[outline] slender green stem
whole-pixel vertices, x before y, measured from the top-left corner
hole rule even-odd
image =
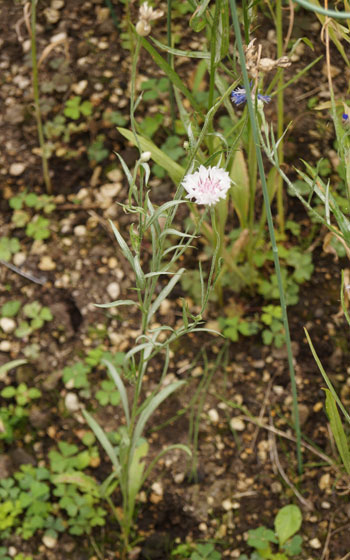
[[[173,86],[171,81],[169,78],[169,88],[170,110],[172,126],[172,132],[175,133],[175,122],[176,118],[175,105],[175,98]],[[168,47],[172,47],[172,37],[171,20],[172,0],[167,0],[167,41]],[[173,68],[174,62],[174,57],[169,51],[167,55],[168,64]]]
[[[284,74],[283,69],[280,69],[278,82],[277,105],[277,135],[279,139],[283,136],[284,114],[284,99],[283,84]],[[279,229],[281,234],[284,234],[285,230],[284,205],[283,202],[283,180],[280,174],[276,176],[277,183],[277,206]],[[276,0],[276,24],[277,46],[277,57],[279,58],[283,56],[283,31],[282,8],[282,0]],[[282,139],[278,147],[278,155],[280,164],[283,165],[284,155],[284,144]]]
[[[37,128],[41,154],[43,175],[47,193],[52,194],[52,188],[49,170],[42,122],[40,106],[39,86],[37,58],[36,41],[36,6],[37,0],[31,0],[31,47],[32,69],[33,96],[34,98],[35,116],[37,124]]]
[[[254,137],[257,161],[260,175],[269,231],[274,258],[274,262],[278,284],[285,334],[293,401],[294,426],[296,435],[297,447],[297,457],[299,474],[302,471],[301,435],[298,405],[296,381],[293,358],[286,303],[282,280],[280,265],[269,198],[265,173],[259,139],[256,119],[257,119],[250,93],[250,86],[249,79],[246,67],[240,28],[235,0],[230,0],[233,24],[236,38],[245,89],[247,93],[247,104],[252,130]]]

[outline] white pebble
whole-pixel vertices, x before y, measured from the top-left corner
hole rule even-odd
[[[12,163],[9,170],[10,175],[14,176],[18,176],[22,174],[23,173],[25,169],[25,165],[22,163]]]
[[[230,511],[232,508],[232,502],[228,499],[227,499],[222,502],[222,506],[225,511]]]
[[[57,544],[57,540],[56,538],[49,535],[45,535],[42,537],[42,541],[46,548],[52,549],[55,548]]]
[[[83,225],[76,225],[78,226],[74,227],[74,233],[77,237],[81,237],[85,236],[87,231],[85,226]]]
[[[68,392],[66,395],[65,400],[65,405],[68,411],[73,412],[77,412],[80,408],[80,403],[76,394],[72,392]]]
[[[120,293],[120,287],[118,283],[116,282],[111,282],[107,287],[107,291],[108,295],[112,298],[113,301],[118,299],[117,298],[119,297]]]
[[[154,493],[158,495],[158,496],[162,496],[163,494],[163,489],[162,485],[158,482],[154,482],[151,487]]]
[[[233,430],[238,431],[244,431],[245,429],[245,423],[239,418],[235,417],[230,420],[230,425]]]
[[[0,351],[5,352],[10,352],[11,348],[11,343],[9,341],[5,340],[4,340],[0,342]]]
[[[101,195],[104,197],[111,198],[117,195],[121,189],[122,186],[121,183],[107,183],[103,185],[100,187]]]
[[[314,549],[320,549],[322,545],[321,544],[320,540],[317,538],[315,538],[309,541],[309,543],[310,547]]]
[[[23,252],[17,252],[13,257],[13,262],[15,266],[19,267],[25,262],[26,258],[26,254]]]
[[[216,409],[213,408],[208,411],[208,415],[211,422],[215,424],[219,422],[219,415]]]
[[[16,327],[16,323],[13,318],[4,317],[0,319],[0,326],[2,330],[6,333],[10,333],[14,331]]]

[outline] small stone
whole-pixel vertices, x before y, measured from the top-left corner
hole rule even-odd
[[[153,492],[152,491],[149,498],[150,502],[156,505],[162,501],[163,497],[158,495]]]
[[[329,473],[325,473],[327,474],[322,475],[318,483],[320,490],[324,491],[325,490],[331,486],[331,478]]]
[[[100,189],[102,197],[106,197],[111,198],[117,195],[121,189],[122,186],[121,183],[108,183],[103,185],[102,185]]]
[[[316,403],[313,407],[313,411],[315,412],[318,412],[323,409],[323,403],[321,402]]]
[[[283,386],[275,385],[274,384],[273,389],[274,393],[279,396],[281,396],[283,394],[284,390]]]
[[[71,392],[66,393],[65,401],[65,405],[68,411],[73,412],[77,412],[80,408],[80,403],[76,394]]]
[[[301,427],[305,425],[309,417],[309,408],[307,405],[300,403],[298,406],[299,413],[299,417],[300,425]]]
[[[44,14],[48,23],[53,24],[54,24],[58,22],[60,18],[60,14],[58,10],[50,7],[48,7],[44,10]]]
[[[232,502],[228,499],[227,499],[222,502],[222,506],[225,511],[230,511],[232,508]]]
[[[158,482],[154,482],[151,487],[155,494],[160,495],[158,496],[163,496],[163,488],[161,484]]]
[[[22,163],[12,163],[9,170],[10,175],[14,176],[18,176],[22,174],[24,171],[26,166]]]
[[[114,183],[116,182],[120,182],[122,180],[123,176],[120,170],[116,168],[108,172],[106,175],[109,180]]]
[[[208,413],[209,418],[212,423],[217,424],[219,421],[219,415],[217,411],[217,410],[212,408],[212,409],[209,410]]]
[[[6,121],[11,123],[12,124],[19,124],[23,122],[25,118],[25,109],[23,105],[17,104],[15,104],[6,109],[5,115],[5,119]]]
[[[192,370],[191,374],[193,378],[199,377],[203,375],[203,370],[202,366],[197,366]]]
[[[13,262],[15,266],[19,267],[25,262],[26,258],[26,254],[23,252],[17,252],[13,257]]]
[[[47,255],[42,257],[39,263],[38,268],[43,271],[51,271],[55,269],[56,267],[56,263],[52,260],[51,256],[47,256]]]
[[[271,484],[271,492],[275,494],[281,493],[282,491],[282,484],[280,482],[276,481]]]
[[[200,523],[198,527],[201,532],[207,532],[208,528],[206,524],[207,523],[201,522],[203,523]]]
[[[85,226],[83,225],[76,225],[78,226],[74,227],[74,234],[78,237],[82,237],[86,236],[87,230]]]
[[[120,287],[118,283],[116,282],[111,282],[107,287],[107,292],[113,301],[117,300],[120,294]]]
[[[8,553],[11,557],[15,557],[18,552],[18,551],[14,546],[10,546],[8,549]]]
[[[72,90],[73,90],[75,94],[80,95],[83,93],[86,88],[88,84],[88,81],[86,80],[82,80],[77,83],[72,85]]]
[[[230,420],[230,425],[233,430],[238,431],[244,431],[245,429],[245,423],[239,418],[235,417]]]
[[[108,260],[108,267],[111,269],[113,269],[117,268],[118,264],[118,260],[114,257],[110,257]]]
[[[49,535],[45,535],[42,537],[42,541],[46,548],[52,549],[56,547],[57,543],[57,538],[53,537]]]
[[[329,509],[331,508],[331,504],[328,502],[324,501],[321,503],[321,507],[324,509]]]
[[[10,333],[14,331],[16,327],[16,323],[13,318],[4,317],[0,319],[0,326],[4,333]]]
[[[173,479],[176,484],[180,484],[184,481],[185,477],[185,473],[183,471],[182,473],[178,473],[173,476]]]
[[[314,549],[320,549],[322,545],[321,544],[320,540],[317,538],[315,538],[309,541],[309,543],[310,547]]]
[[[9,341],[5,340],[4,340],[0,342],[0,351],[5,352],[10,352],[11,348],[11,343]]]
[[[50,37],[50,43],[55,43],[63,41],[66,39],[67,39],[67,33],[63,31],[64,32],[60,32]]]
[[[64,0],[52,0],[51,3],[51,8],[56,9],[54,10],[59,10],[63,8],[64,6]]]

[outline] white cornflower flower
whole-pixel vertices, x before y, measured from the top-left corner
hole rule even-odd
[[[228,172],[221,168],[216,166],[207,168],[201,165],[198,170],[194,173],[186,175],[182,183],[182,185],[188,194],[186,198],[195,199],[194,202],[198,204],[210,205],[214,205],[221,199],[225,199],[228,191],[231,186],[231,180]]]

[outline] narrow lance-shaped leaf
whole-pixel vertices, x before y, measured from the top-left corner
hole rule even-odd
[[[125,386],[119,373],[111,362],[107,360],[103,359],[102,362],[107,366],[109,373],[113,380],[120,394],[121,399],[127,424],[128,426],[130,423],[129,404]]]
[[[120,465],[115,451],[112,445],[108,439],[105,433],[98,423],[94,419],[86,410],[83,410],[83,414],[88,424],[95,434],[99,441],[109,457],[115,469],[118,476],[120,475]]]
[[[179,381],[171,384],[162,389],[160,392],[153,396],[148,404],[142,412],[135,427],[131,445],[131,448],[134,449],[139,439],[142,435],[145,426],[147,422],[153,413],[165,399],[182,386],[187,382],[183,381]]]
[[[177,163],[156,146],[152,141],[140,135],[136,135],[142,150],[150,152],[154,161],[159,165],[166,169],[171,179],[177,184],[181,181],[185,173],[185,169]],[[136,141],[135,136],[132,131],[124,128],[118,127],[117,130],[126,138],[135,145]]]
[[[163,289],[158,296],[151,306],[149,310],[148,317],[148,323],[152,317],[159,307],[162,302],[171,292],[185,270],[184,268],[181,268]]]
[[[340,417],[335,400],[331,393],[328,389],[325,389],[326,395],[326,408],[329,419],[332,432],[341,458],[346,471],[350,476],[350,451],[347,439]]]

